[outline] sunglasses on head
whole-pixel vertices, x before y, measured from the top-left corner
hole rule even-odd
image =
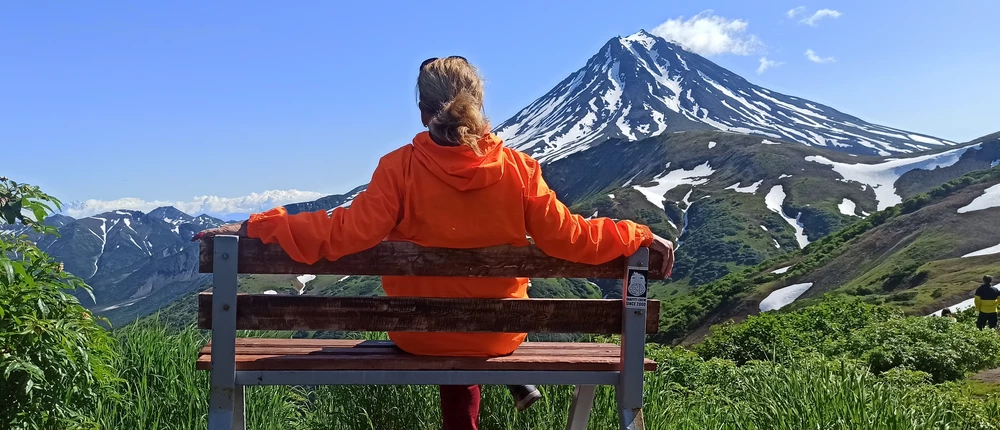
[[[422,62],[419,68],[421,71],[429,64],[439,59],[438,57],[433,57],[427,59]],[[459,56],[449,56],[448,59],[459,59],[467,63],[468,63],[468,61],[465,57]]]

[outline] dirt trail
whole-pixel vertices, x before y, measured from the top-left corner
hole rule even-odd
[[[976,380],[983,382],[995,384],[1000,384],[1000,368],[995,368],[997,369],[992,369],[983,371],[971,377],[971,379]]]

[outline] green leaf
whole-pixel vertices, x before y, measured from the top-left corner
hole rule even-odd
[[[14,273],[24,278],[23,280],[27,285],[32,286],[35,284],[34,280],[25,270],[23,266],[20,262],[12,262]]]
[[[12,284],[14,281],[14,271],[12,266],[13,262],[5,258],[0,261],[0,268],[2,268],[6,278],[8,284]]]
[[[42,208],[38,207],[32,208],[32,210],[36,221],[40,223],[44,221],[46,215],[46,211]]]
[[[11,205],[6,205],[0,208],[0,214],[3,218],[8,224],[13,224],[17,221],[16,214]]]

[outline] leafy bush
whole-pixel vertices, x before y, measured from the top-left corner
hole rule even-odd
[[[1000,335],[995,331],[979,331],[969,323],[958,323],[944,318],[904,317],[899,311],[889,307],[872,305],[849,299],[828,299],[818,304],[791,312],[770,312],[748,318],[744,323],[719,326],[696,350],[702,357],[729,359],[741,364],[756,360],[785,361],[809,354],[820,354],[829,358],[849,357],[863,361],[876,374],[896,369],[925,372],[935,383],[962,378],[965,374],[1000,364]]]
[[[714,328],[712,333],[697,348],[698,353],[704,358],[724,358],[741,364],[754,360],[780,360],[801,352],[820,352],[826,342],[847,336],[854,331],[891,319],[901,318],[902,314],[887,307],[878,307],[854,300],[829,300],[792,312],[768,312],[750,317],[741,324],[728,324]]]
[[[76,298],[66,292],[76,289],[90,290],[81,279],[62,271],[60,265],[22,236],[5,235],[0,238],[0,375],[0,427],[15,429],[74,428],[89,425],[89,410],[113,379],[113,374],[106,361],[111,349],[111,339],[89,311],[82,307]],[[55,233],[54,229],[41,223],[59,201],[33,187],[0,178],[0,218],[7,223],[16,223],[41,233]]]
[[[968,373],[1000,365],[1000,337],[995,330],[980,331],[970,324],[957,323],[945,318],[910,317],[890,320],[868,326],[851,333],[844,339],[831,346],[830,353],[848,356],[857,357],[870,365],[873,372],[884,372],[897,367],[925,372],[936,382],[960,379]]]

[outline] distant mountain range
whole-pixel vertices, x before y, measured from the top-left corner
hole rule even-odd
[[[969,173],[992,168],[1000,162],[1000,133],[960,144],[917,133],[871,124],[823,105],[761,88],[703,58],[646,32],[612,39],[580,70],[495,129],[509,145],[542,159],[544,179],[576,213],[640,221],[661,235],[678,240],[678,257],[673,279],[650,289],[656,298],[696,297],[699,289],[731,273],[769,261],[797,255],[803,247],[889,207]],[[169,206],[149,212],[116,211],[76,220],[60,215],[45,221],[59,227],[61,238],[35,238],[41,247],[66,263],[66,269],[83,278],[94,287],[97,304],[90,306],[119,324],[149,313],[206,286],[209,277],[197,273],[197,244],[189,241],[195,232],[223,224],[219,218],[187,215]],[[620,282],[603,280],[536,281],[533,293],[548,297],[618,297]],[[367,277],[321,277],[310,282],[305,294],[381,294],[378,279]],[[347,193],[285,206],[292,213],[347,207],[365,185]],[[294,277],[253,276],[240,281],[250,291],[294,292]],[[970,237],[977,232],[959,229],[954,233]],[[828,283],[849,282],[831,276]]]
[[[29,233],[29,237],[41,248],[63,263],[66,270],[80,277],[93,287],[96,304],[83,294],[79,294],[83,303],[100,314],[143,301],[151,302],[159,298],[162,303],[168,303],[180,295],[206,283],[208,276],[197,273],[198,244],[190,241],[195,232],[223,225],[223,220],[203,215],[194,217],[171,207],[162,207],[145,214],[141,212],[121,210],[79,219],[56,215],[47,219],[46,224],[58,227],[59,237],[45,236]],[[16,226],[4,228],[10,233],[26,233],[23,227]]]

